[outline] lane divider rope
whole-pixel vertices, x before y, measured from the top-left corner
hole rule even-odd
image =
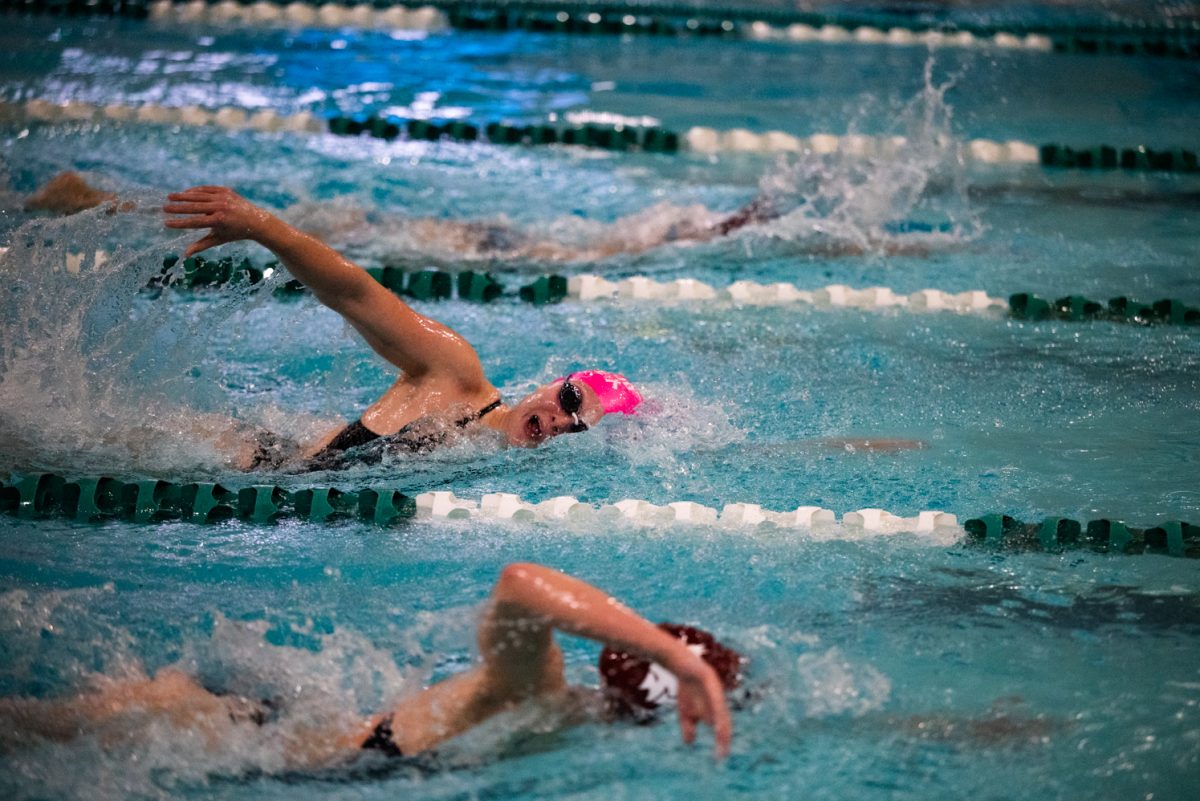
[[[242,3],[226,0],[210,3],[203,0],[156,0],[147,3],[146,15],[152,22],[192,24],[207,22],[222,25],[254,25],[263,27],[326,28],[338,29],[345,28],[392,30],[442,31],[452,26],[447,15],[432,5],[413,6],[381,3],[378,8],[372,1],[350,4],[307,2],[268,2],[264,0]]]
[[[1161,27],[1142,24],[1064,27],[1007,26],[1007,30],[987,25],[919,22],[903,15],[887,15],[885,22],[852,13],[830,14],[731,8],[720,9],[656,3],[610,5],[599,3],[553,5],[543,2],[450,2],[443,0],[419,6],[372,0],[350,4],[306,2],[171,0],[5,0],[4,6],[29,13],[106,15],[149,20],[159,23],[421,30],[436,31],[448,28],[489,31],[520,29],[536,32],[592,34],[738,37],[757,40],[861,45],[979,47],[1046,52],[1200,58],[1200,26],[1181,20]]]
[[[930,288],[908,295],[898,295],[885,286],[856,289],[843,285],[831,285],[813,290],[802,290],[790,283],[761,284],[743,279],[720,289],[689,277],[661,283],[645,276],[633,276],[613,282],[591,273],[567,277],[550,273],[520,287],[516,294],[523,301],[536,304],[556,303],[568,298],[581,302],[608,300],[632,302],[729,302],[740,305],[779,305],[803,303],[819,307],[849,307],[867,309],[902,307],[915,311],[953,311],[961,313],[987,313],[1007,308],[1006,302],[978,290],[953,294]],[[485,303],[514,295],[493,274],[470,271],[451,273],[438,270],[406,271],[395,266],[367,267],[366,272],[391,291],[422,301],[449,299],[454,296],[466,301]],[[181,260],[174,254],[165,257],[161,273],[150,280],[147,289],[167,287],[194,289],[254,284],[272,276],[281,267],[274,260],[258,268],[246,257],[236,264],[232,256],[217,260],[196,256]],[[64,269],[78,274],[86,264],[87,254],[68,253]],[[303,293],[307,288],[293,279],[275,288],[283,295]],[[104,264],[108,254],[99,250],[92,257],[94,264]]]
[[[618,4],[615,8],[602,3],[589,3],[584,9],[569,3],[556,8],[544,2],[513,0],[476,0],[466,3],[455,0],[433,0],[433,4],[445,10],[451,26],[462,29],[497,30],[516,28],[550,32],[716,36],[800,42],[842,43],[900,46],[936,46],[989,47],[1092,54],[1142,55],[1200,58],[1200,21],[1174,20],[1165,25],[1109,22],[1098,25],[993,25],[941,20],[923,21],[901,13],[809,12],[787,9],[690,7],[684,4],[656,3]]]
[[[691,502],[676,502],[661,506],[631,498],[612,504],[592,505],[566,495],[534,504],[508,493],[486,493],[477,501],[456,497],[452,491],[434,491],[411,496],[392,489],[341,490],[334,488],[285,489],[274,485],[255,485],[234,489],[208,482],[177,483],[153,479],[125,482],[108,476],[69,478],[54,474],[14,475],[0,485],[0,510],[26,519],[60,515],[81,521],[114,518],[143,522],[178,519],[194,522],[215,522],[236,517],[256,523],[267,523],[290,517],[319,522],[342,518],[364,519],[379,524],[414,518],[468,519],[473,518],[538,522],[624,520],[647,524],[686,523],[732,527],[755,527],[766,524],[778,527],[811,528],[837,524],[835,512],[815,506],[803,506],[788,512],[765,511],[759,504],[729,503],[720,510]],[[912,518],[902,518],[880,509],[864,509],[842,515],[842,526],[878,532],[932,532],[943,528],[961,532],[954,515],[938,511],[925,511]]]
[[[235,518],[257,524],[271,524],[287,518],[319,523],[357,519],[377,525],[392,525],[414,519],[517,521],[559,525],[566,523],[625,523],[641,526],[686,525],[714,526],[741,532],[799,529],[828,534],[837,525],[846,533],[867,532],[878,534],[914,533],[953,536],[967,543],[1011,550],[1058,550],[1085,548],[1123,554],[1151,553],[1200,558],[1200,526],[1174,520],[1149,528],[1132,528],[1120,521],[1104,519],[1089,522],[1085,530],[1074,520],[1053,517],[1029,526],[1001,513],[972,519],[960,527],[955,515],[931,509],[908,519],[874,507],[836,515],[832,510],[806,505],[791,511],[775,512],[750,503],[729,503],[720,510],[692,502],[675,502],[660,506],[641,499],[625,499],[612,504],[591,505],[567,495],[532,504],[511,493],[487,493],[477,501],[461,498],[446,490],[410,495],[384,487],[344,491],[334,488],[287,489],[273,485],[253,485],[234,490],[213,482],[177,483],[154,479],[126,482],[108,476],[71,478],[47,473],[11,476],[0,484],[0,510],[23,519],[66,517],[83,523],[114,519],[143,523],[179,520],[196,523],[215,523]]]
[[[755,132],[745,129],[717,130],[699,125],[680,135],[655,124],[587,121],[593,119],[624,119],[613,115],[577,114],[539,124],[493,122],[480,125],[461,120],[442,122],[420,119],[334,116],[326,119],[305,111],[288,116],[267,108],[251,111],[233,107],[210,110],[194,106],[173,107],[153,105],[131,106],[116,104],[99,106],[77,101],[56,103],[39,98],[19,103],[0,102],[0,122],[71,123],[117,122],[275,132],[324,133],[345,136],[367,136],[387,140],[489,142],[498,145],[569,145],[616,151],[779,154],[783,153],[842,154],[863,158],[899,156],[907,141],[899,136],[838,135],[821,133],[803,137],[780,131]],[[1153,149],[1142,145],[1120,148],[1107,145],[1079,148],[1062,145],[976,139],[962,143],[963,156],[979,164],[1041,165],[1048,168],[1148,171],[1200,173],[1200,159],[1195,151],[1179,147]]]
[[[743,279],[719,288],[689,277],[662,283],[640,274],[613,282],[595,274],[566,275],[546,274],[512,291],[493,274],[474,271],[406,270],[394,266],[366,267],[368,274],[391,291],[421,301],[450,300],[453,296],[465,302],[486,303],[513,297],[535,305],[553,304],[568,299],[578,302],[725,303],[737,306],[766,306],[807,305],[816,308],[843,308],[863,310],[897,309],[917,313],[945,312],[997,316],[1006,315],[1019,320],[1110,321],[1142,324],[1200,325],[1200,310],[1172,297],[1144,303],[1126,296],[1112,297],[1104,305],[1078,294],[1047,301],[1030,293],[1015,293],[1006,301],[979,290],[951,293],[929,288],[905,295],[886,287],[853,288],[839,283],[807,291],[787,282],[763,284]],[[161,271],[147,282],[146,290],[154,292],[164,289],[200,290],[254,285],[272,277],[281,267],[275,260],[256,267],[249,259],[191,257],[183,260],[173,253],[164,259]],[[72,275],[101,267],[109,260],[106,250],[90,253],[65,253],[63,269]],[[298,280],[290,279],[273,288],[273,295],[281,297],[297,296],[308,291]],[[0,257],[8,251],[0,247]]]

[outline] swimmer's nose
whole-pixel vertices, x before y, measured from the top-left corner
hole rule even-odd
[[[566,415],[562,413],[555,413],[552,425],[552,430],[555,436],[566,433],[576,433],[587,431],[589,427],[585,422],[581,420],[578,414],[574,414]]]

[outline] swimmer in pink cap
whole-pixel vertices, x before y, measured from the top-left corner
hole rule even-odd
[[[341,424],[313,442],[301,443],[267,431],[238,431],[231,462],[243,469],[300,471],[333,469],[355,463],[379,461],[388,452],[421,453],[451,442],[469,429],[489,428],[500,433],[509,444],[531,448],[561,434],[584,432],[610,413],[633,414],[643,398],[624,375],[597,370],[579,371],[541,387],[510,407],[503,401],[497,388],[487,379],[477,352],[464,338],[446,326],[418,312],[360,268],[316,238],[293,227],[227,188],[201,185],[168,196],[166,226],[175,229],[207,229],[207,233],[186,249],[185,257],[225,243],[248,240],[266,247],[320,302],[342,315],[376,352],[396,367],[400,374],[389,389],[349,424]]]

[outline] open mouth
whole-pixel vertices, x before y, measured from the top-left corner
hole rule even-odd
[[[540,419],[537,415],[531,415],[527,420],[525,426],[526,433],[529,438],[535,440],[540,440],[544,437],[544,433],[542,427]]]

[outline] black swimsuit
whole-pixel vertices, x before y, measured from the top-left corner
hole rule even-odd
[[[305,472],[338,468],[347,462],[347,451],[355,449],[353,461],[370,464],[378,463],[386,452],[399,451],[413,453],[425,453],[444,443],[448,435],[445,431],[418,433],[415,426],[425,418],[410,423],[393,434],[381,435],[366,428],[360,419],[346,426],[324,448],[309,459],[301,470]],[[455,427],[461,429],[479,420],[502,405],[502,400],[498,398],[481,410],[455,421]]]
[[[382,436],[364,427],[361,418],[348,425],[331,440],[320,453],[328,451],[343,451],[363,445]]]

